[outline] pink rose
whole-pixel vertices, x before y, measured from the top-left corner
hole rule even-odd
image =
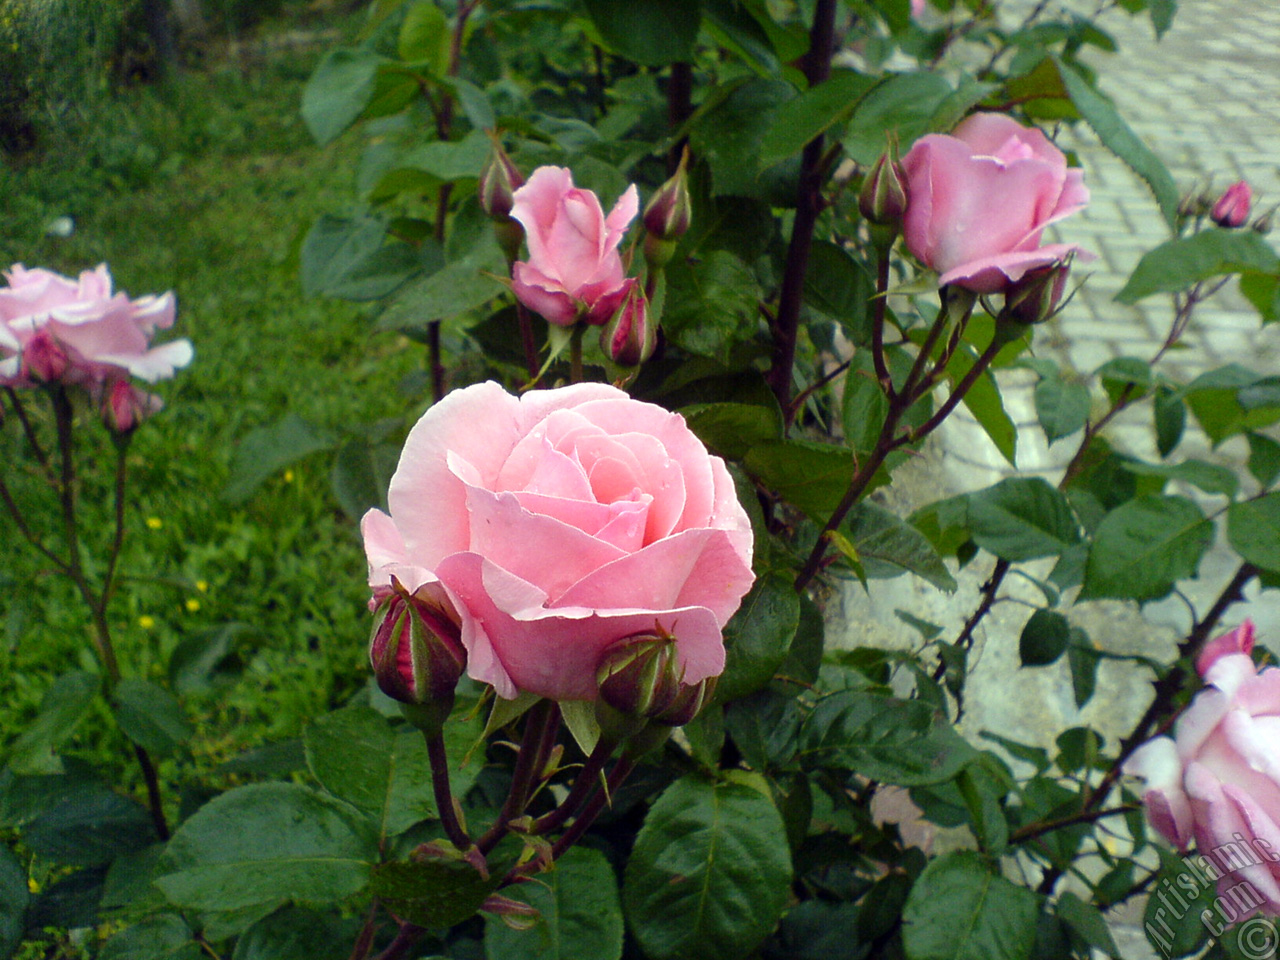
[[[569,169],[546,166],[536,169],[526,183],[515,191],[510,215],[524,226],[530,260],[513,264],[513,289],[520,301],[552,323],[569,327],[582,318],[591,324],[603,324],[613,315],[625,292],[625,274],[617,248],[627,228],[638,212],[638,195],[634,184],[628,188],[606,218],[594,192],[574,187]]]
[[[112,280],[105,264],[84,273],[76,280],[40,268],[28,270],[18,263],[5,274],[9,284],[0,289],[0,384],[25,385],[34,380],[67,382],[92,388],[133,375],[149,382],[169,377],[193,358],[189,341],[177,340],[152,349],[148,343],[155,330],[173,326],[175,303],[172,293],[130,300],[123,292],[112,293]]]
[[[1201,865],[1211,866],[1221,895],[1244,883],[1264,914],[1280,914],[1280,669],[1273,667],[1258,671],[1247,654],[1225,652],[1210,661],[1203,678],[1207,684],[1177,721],[1173,737],[1158,737],[1141,746],[1125,764],[1125,772],[1145,778],[1144,802],[1150,824],[1167,839],[1184,851],[1194,836]]]
[[[362,529],[374,594],[386,593],[393,577],[420,599],[452,610],[460,624],[469,674],[509,699],[523,691],[559,700],[596,698],[596,668],[605,649],[618,640],[659,629],[675,636],[685,684],[720,674],[725,663],[722,629],[751,585],[752,531],[724,462],[709,453],[677,414],[631,398],[609,385],[586,383],[514,397],[490,381],[453,392],[427,411],[411,431],[389,489],[390,515],[374,509],[363,518]]]
[[[918,17],[922,15],[926,8],[926,0],[911,0],[911,12],[913,17]]]
[[[912,254],[939,274],[940,284],[957,284],[978,293],[999,293],[1030,270],[1063,261],[1072,252],[1090,257],[1074,245],[1056,244],[1039,246],[1044,227],[1082,208],[1090,198],[1079,169],[1068,169],[1065,156],[1038,129],[1024,127],[1007,116],[979,112],[961,122],[950,135],[931,134],[919,139],[901,162],[907,178],[908,202],[904,220],[905,241]]]
[[[1252,189],[1246,181],[1241,180],[1229,186],[1215,203],[1210,213],[1210,219],[1219,226],[1226,228],[1240,228],[1247,223],[1250,213],[1252,201]]]

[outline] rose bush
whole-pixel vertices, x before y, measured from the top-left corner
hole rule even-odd
[[[552,323],[567,327],[582,319],[591,324],[603,324],[613,315],[626,291],[625,273],[617,248],[629,224],[638,213],[638,194],[634,185],[627,188],[606,218],[594,192],[574,186],[569,169],[545,166],[536,169],[525,184],[515,191],[510,216],[523,225],[529,252],[529,261],[517,261],[513,268],[513,290],[525,305]]]
[[[717,675],[724,667],[723,627],[752,583],[752,531],[724,462],[709,453],[678,416],[607,385],[587,383],[514,397],[490,381],[453,392],[425,413],[410,433],[389,490],[389,514],[372,509],[361,523],[375,594],[396,581],[423,599],[454,612],[468,656],[468,673],[510,699],[522,691],[559,700],[596,698],[596,667],[605,648],[618,640],[659,627],[675,636],[686,683]]]
[[[149,341],[156,330],[172,327],[176,304],[172,293],[131,299],[123,292],[112,293],[112,279],[105,264],[74,279],[40,268],[28,270],[19,263],[6,272],[7,285],[0,289],[0,384],[17,385],[33,381],[60,381],[93,388],[134,375],[151,383],[172,376],[175,370],[190,363],[193,354],[190,343],[185,338],[152,348]]]
[[[908,200],[903,227],[906,245],[912,254],[939,274],[940,284],[957,284],[978,293],[999,293],[1030,270],[1063,261],[1070,254],[1084,254],[1077,246],[1064,244],[1039,245],[1044,227],[1086,206],[1089,197],[1080,169],[1068,169],[1065,156],[1037,129],[1024,127],[1006,115],[977,113],[960,123],[950,135],[932,134],[919,139],[901,162],[907,179]]]
[[[1141,746],[1125,765],[1125,772],[1145,778],[1144,802],[1150,823],[1160,834],[1184,851],[1194,837],[1199,852],[1223,874],[1219,887],[1225,890],[1247,881],[1264,900],[1264,912],[1280,914],[1280,668],[1271,667],[1258,671],[1248,653],[1253,644],[1253,625],[1249,623],[1210,643],[1196,664],[1207,684],[1176,723],[1174,737],[1158,737]]]

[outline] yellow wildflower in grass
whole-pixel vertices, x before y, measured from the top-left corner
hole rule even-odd
[[[138,618],[138,624],[142,629],[147,630],[153,629],[155,625],[155,619],[149,615],[143,615]]]
[[[153,530],[160,530],[163,526],[163,521],[158,517],[148,517],[145,522],[147,527]]]
[[[295,478],[295,474],[291,469],[287,469],[283,476],[285,483],[292,483]]]
[[[190,613],[195,613],[199,611],[201,604],[199,600],[195,598],[188,598],[185,603],[186,610]]]
[[[196,581],[195,582],[195,587],[199,593],[207,593],[209,585],[207,581],[201,579]]]

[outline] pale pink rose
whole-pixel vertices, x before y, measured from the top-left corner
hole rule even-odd
[[[1239,627],[1205,644],[1195,663],[1196,670],[1203,678],[1215,662],[1224,656],[1242,653],[1247,655],[1252,653],[1256,640],[1254,624],[1251,620],[1246,619]]]
[[[151,383],[169,376],[192,360],[192,348],[187,340],[178,340],[153,348],[149,341],[155,330],[169,328],[173,325],[175,305],[172,293],[131,299],[121,291],[113,294],[111,278],[105,264],[74,279],[40,268],[28,270],[18,263],[5,274],[9,284],[0,289],[0,384],[23,385],[36,381],[58,381],[100,389],[105,382],[133,375]]]
[[[1184,851],[1194,837],[1199,861],[1213,867],[1221,895],[1243,883],[1249,884],[1263,914],[1280,915],[1280,667],[1257,670],[1249,655],[1227,652],[1213,660],[1204,675],[1206,686],[1177,721],[1173,737],[1159,736],[1140,747],[1125,765],[1124,772],[1145,778],[1144,802],[1149,821],[1160,834]]]
[[[911,12],[913,17],[918,17],[922,15],[926,8],[927,0],[911,0]]]
[[[752,531],[724,462],[709,453],[677,414],[631,398],[609,385],[586,383],[514,397],[491,381],[453,392],[427,411],[410,433],[389,489],[390,515],[374,509],[363,518],[362,529],[374,595],[385,593],[392,577],[421,599],[455,611],[470,675],[510,699],[522,691],[559,700],[595,699],[597,666],[606,647],[624,638],[660,629],[675,636],[685,684],[720,674],[725,663],[722,629],[752,583]]]
[[[1038,129],[1025,127],[1003,114],[977,113],[962,121],[950,135],[930,134],[918,140],[901,162],[907,178],[908,203],[904,220],[904,237],[911,254],[938,273],[941,285],[956,284],[979,293],[999,293],[1030,270],[1063,261],[1072,252],[1086,260],[1093,257],[1072,244],[1039,245],[1044,227],[1084,207],[1090,198],[1079,169],[1068,169],[1065,156]]]
[[[1252,189],[1246,181],[1241,180],[1229,186],[1215,203],[1210,213],[1210,219],[1221,227],[1230,228],[1240,228],[1248,222],[1252,203]]]
[[[554,324],[568,327],[581,319],[591,324],[603,324],[613,315],[626,290],[624,269],[617,248],[627,228],[638,212],[638,193],[632,184],[606,217],[594,192],[574,187],[570,170],[546,165],[535,170],[526,183],[515,191],[510,216],[523,225],[529,252],[529,261],[517,261],[513,267],[513,290],[522,303]]]

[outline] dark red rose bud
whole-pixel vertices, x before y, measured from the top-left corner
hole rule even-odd
[[[642,218],[646,233],[665,241],[675,241],[684,235],[690,227],[692,214],[691,201],[687,179],[688,152],[686,148],[676,171],[655,193],[645,208]]]
[[[890,148],[882,154],[865,177],[858,201],[859,210],[868,222],[881,226],[900,226],[907,206],[906,182],[902,169],[893,155],[894,151]]]
[[[643,290],[634,278],[628,278],[630,287],[621,304],[612,317],[601,330],[600,342],[602,351],[616,364],[627,367],[637,366],[652,357],[656,344],[656,330],[649,313],[649,305]]]
[[[370,656],[378,685],[386,695],[408,706],[433,708],[419,718],[431,723],[443,721],[452,706],[455,688],[466,666],[467,656],[460,640],[460,629],[446,610],[436,604],[409,594],[397,583],[376,612],[376,619],[370,642]],[[416,723],[421,712],[406,711],[406,715]]]
[[[1211,220],[1218,225],[1225,228],[1239,228],[1248,224],[1252,202],[1252,190],[1246,181],[1240,180],[1228,187],[1212,207],[1209,215]]]
[[[683,726],[695,718],[712,698],[718,678],[713,676],[693,684],[682,684],[674,698],[666,709],[652,717],[653,723],[671,727]]]

